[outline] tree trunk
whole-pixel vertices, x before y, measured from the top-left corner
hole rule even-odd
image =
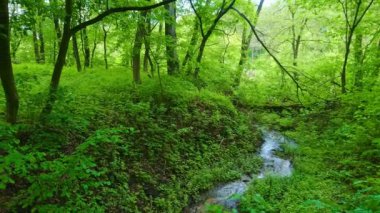
[[[104,59],[106,71],[108,68],[107,52],[107,33],[108,33],[104,25],[102,26],[103,32],[103,38],[104,46],[103,44],[104,50]]]
[[[347,67],[348,59],[350,52],[350,47],[352,40],[353,34],[353,30],[350,29],[348,33],[347,39],[345,45],[345,52],[344,59],[342,67],[341,76],[341,90],[343,94],[346,93],[346,71]]]
[[[194,23],[192,36],[190,42],[190,44],[185,55],[184,59],[182,63],[182,67],[184,68],[189,62],[191,63],[193,56],[195,52],[195,47],[199,39],[199,23],[197,19],[198,18],[195,18]],[[187,74],[191,74],[190,73],[192,69],[191,64],[190,64],[187,69]]]
[[[133,75],[133,79],[135,84],[141,84],[141,80],[140,73],[141,65],[140,67],[141,61],[140,54],[143,41],[144,33],[144,17],[147,13],[148,12],[144,11],[139,15],[138,19],[137,26],[134,43],[132,51],[132,63]]]
[[[47,102],[43,110],[42,109],[41,118],[42,118],[51,113],[54,104],[57,98],[56,94],[59,86],[60,79],[65,61],[68,48],[71,35],[71,29],[70,31],[71,24],[72,10],[73,0],[65,0],[65,14],[63,32],[62,38],[57,59],[55,65],[52,77],[50,84],[50,88],[49,95]]]
[[[84,64],[85,68],[88,68],[90,65],[90,52],[89,41],[86,28],[84,28],[82,32],[83,32],[83,37],[84,53]]]
[[[243,66],[246,62],[248,57],[248,52],[249,46],[251,42],[253,36],[253,32],[250,30],[247,36],[247,29],[245,25],[242,33],[242,41],[241,52],[241,56],[239,62],[239,66]],[[264,0],[260,0],[259,4],[256,11],[256,15],[253,21],[253,24],[256,25],[260,14],[263,6]]]
[[[354,44],[354,50],[355,66],[356,68],[354,86],[360,91],[363,85],[363,80],[364,72],[362,68],[363,62],[363,50],[362,46],[363,36],[359,31],[358,33],[356,33]]]
[[[249,38],[247,38],[247,27],[245,23],[244,26],[242,34],[241,52],[241,54],[239,62],[239,66],[240,66],[244,65],[247,59],[248,55],[248,50],[250,42],[248,42]]]
[[[39,63],[40,59],[40,53],[37,34],[35,24],[34,27],[32,31],[33,41],[33,45],[34,49],[35,59],[36,63]]]
[[[201,43],[198,54],[196,61],[196,67],[194,73],[194,77],[197,78],[198,78],[198,77],[200,70],[200,65],[203,55],[203,51],[204,53],[205,46],[209,37],[208,35],[207,37],[203,37]]]
[[[343,94],[346,93],[346,74],[348,59],[350,52],[350,47],[352,40],[353,35],[355,32],[355,30],[359,25],[365,15],[368,11],[372,4],[373,4],[374,0],[370,0],[370,1],[367,5],[362,12],[360,12],[363,1],[358,1],[355,5],[355,9],[352,23],[350,23],[348,10],[347,1],[347,0],[343,2],[341,2],[346,21],[346,25],[345,44],[345,51],[341,74],[341,90]]]
[[[190,2],[193,9],[196,14],[197,14],[200,24],[201,31],[202,35],[202,39],[201,44],[199,48],[198,55],[196,61],[196,67],[194,71],[194,78],[198,78],[200,70],[200,67],[205,47],[206,44],[209,38],[215,29],[218,23],[223,16],[232,8],[236,1],[237,0],[232,0],[227,6],[223,4],[222,8],[220,8],[215,18],[206,33],[204,33],[203,28],[202,20],[191,1]]]
[[[166,13],[165,20],[165,33],[166,43],[167,65],[167,71],[169,75],[173,75],[178,73],[179,71],[179,62],[178,55],[176,49],[177,44],[176,27],[176,3],[174,2],[164,6],[167,14]]]
[[[54,50],[53,54],[54,62],[56,59],[56,52],[55,47],[58,46],[58,47],[60,46],[60,42],[62,34],[61,29],[59,25],[59,19],[57,15],[58,6],[57,4],[57,0],[50,0],[50,4],[53,8],[52,13],[53,22],[54,24],[54,28],[56,36],[56,42],[54,44]]]
[[[16,123],[17,119],[17,115],[19,106],[19,101],[17,91],[13,74],[10,52],[10,40],[9,25],[9,21],[8,0],[0,0],[0,45],[0,76],[5,95],[6,101],[6,121],[10,123]]]
[[[94,39],[93,46],[91,54],[90,67],[93,68],[94,58],[97,45],[97,36],[98,28],[95,29],[95,34]]]
[[[76,34],[73,34],[72,37],[73,53],[75,60],[78,73],[79,71],[80,73],[82,69],[81,65],[81,62],[79,53],[77,41]]]
[[[380,74],[380,60],[378,60],[375,62],[375,66],[373,70],[370,74],[370,78],[371,80],[368,86],[369,89],[372,89],[374,85],[376,85],[377,82]],[[376,58],[380,58],[380,38],[378,41],[376,54]]]
[[[236,87],[240,85],[241,78],[243,71],[245,63],[246,64],[248,57],[248,50],[253,37],[253,31],[249,30],[249,32],[247,32],[248,30],[246,24],[244,24],[244,26],[242,34],[241,53],[240,59],[239,61],[239,65],[234,81],[234,85],[232,86]],[[256,25],[263,6],[264,0],[260,0],[259,4],[256,11],[256,15],[253,21],[253,25]]]
[[[152,59],[150,54],[151,50],[150,41],[151,25],[150,21],[151,22],[149,15],[150,13],[148,12],[145,23],[145,29],[144,44],[145,48],[144,59],[144,64],[143,64],[145,73],[146,72],[148,72],[148,63],[150,67],[150,72],[153,76],[154,71],[154,67]]]
[[[44,62],[45,64],[45,44],[43,32],[42,27],[42,21],[39,21],[38,38],[39,36],[40,46],[40,50],[39,57],[40,55],[39,63],[43,64]]]

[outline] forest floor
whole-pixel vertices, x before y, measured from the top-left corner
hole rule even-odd
[[[180,212],[190,203],[196,201],[201,193],[221,183],[237,179],[244,174],[259,173],[262,163],[261,158],[256,154],[262,141],[260,132],[256,127],[258,123],[280,131],[297,142],[298,147],[283,147],[283,153],[293,161],[294,171],[292,177],[270,177],[254,181],[241,199],[240,212],[380,212],[379,149],[377,111],[378,97],[365,97],[375,101],[362,107],[354,104],[348,99],[333,107],[319,106],[312,109],[299,109],[270,111],[236,107],[230,99],[236,99],[211,89],[198,89],[188,80],[176,77],[163,76],[161,85],[158,80],[143,76],[143,85],[134,86],[128,72],[123,68],[116,68],[111,71],[99,70],[78,73],[70,69],[65,70],[54,110],[42,124],[39,120],[40,112],[45,103],[51,68],[47,66],[15,65],[17,84],[21,99],[20,122],[14,126],[0,124],[1,153],[5,153],[0,165],[0,189],[4,190],[0,197],[0,209],[11,212],[16,211],[65,212],[69,211],[146,212]],[[210,206],[210,213],[223,211],[219,206]]]

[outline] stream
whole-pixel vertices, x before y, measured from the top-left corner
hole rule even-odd
[[[275,151],[281,151],[281,144],[288,143],[295,146],[295,143],[278,132],[274,131],[269,131],[263,130],[263,136],[264,142],[261,147],[259,154],[263,159],[263,165],[260,174],[244,175],[238,180],[220,185],[208,191],[201,195],[202,202],[190,206],[187,212],[194,213],[199,213],[206,212],[206,206],[210,204],[217,204],[222,206],[226,209],[236,209],[239,202],[239,198],[247,189],[250,183],[255,179],[264,178],[269,175],[286,176],[290,176],[292,173],[292,166],[290,160],[281,158],[275,155]]]

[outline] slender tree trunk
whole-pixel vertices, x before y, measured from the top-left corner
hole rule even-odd
[[[144,58],[144,64],[143,64],[145,73],[146,72],[148,72],[148,63],[150,67],[150,73],[154,74],[154,67],[152,59],[150,55],[151,50],[150,41],[151,25],[151,21],[149,16],[150,12],[148,12],[145,23],[145,28],[144,45],[145,49]]]
[[[51,113],[54,104],[57,98],[56,94],[57,92],[63,67],[65,63],[65,60],[68,48],[71,35],[71,31],[70,28],[71,24],[72,10],[73,0],[65,0],[65,16],[64,20],[63,33],[61,42],[57,59],[55,65],[52,77],[50,84],[49,96],[46,104],[43,110],[42,109],[41,118],[42,118]]]
[[[245,23],[244,26],[242,34],[241,52],[241,54],[239,62],[239,66],[240,66],[244,65],[247,59],[248,55],[248,50],[250,42],[247,41],[247,27]]]
[[[54,26],[56,33],[56,42],[54,44],[54,62],[56,59],[57,54],[56,47],[60,47],[61,37],[61,32],[59,24],[58,18],[54,18],[54,24],[55,28]]]
[[[13,43],[13,46],[11,43],[11,54],[12,58],[11,56],[13,62],[16,63],[17,61],[17,57],[16,59],[18,49],[19,49],[21,43],[21,39],[18,40]]]
[[[350,46],[352,42],[352,38],[354,33],[356,29],[359,25],[365,15],[374,2],[374,0],[370,0],[370,2],[365,6],[364,10],[361,11],[361,6],[363,2],[364,1],[357,1],[355,5],[355,9],[353,15],[353,20],[350,24],[348,9],[349,11],[348,4],[347,0],[339,2],[343,5],[342,6],[345,17],[346,24],[345,45],[345,51],[341,74],[341,90],[343,94],[347,92],[346,85],[346,76],[348,59],[350,52]]]
[[[59,23],[59,19],[56,12],[58,9],[57,0],[50,0],[50,4],[53,8],[52,12],[52,16],[54,25],[54,28],[56,36],[56,42],[54,44],[54,49],[53,54],[54,62],[56,59],[56,46],[58,47],[60,46],[60,42],[62,34],[61,29]]]
[[[149,58],[149,51],[148,53],[146,46],[145,49],[143,63],[143,71],[147,73],[148,73],[148,69],[149,61],[148,56]],[[145,47],[145,44],[144,45]]]
[[[148,69],[150,49],[150,42],[149,38],[150,34],[150,20],[148,12],[145,17],[145,24],[144,28],[145,33],[144,38],[144,46],[145,48],[143,62],[143,71],[147,73],[148,73]]]
[[[348,33],[347,39],[345,45],[345,52],[344,59],[342,67],[341,76],[341,89],[342,93],[346,93],[346,74],[348,59],[350,52],[350,47],[352,40],[353,34],[353,30],[350,29]]]
[[[103,32],[103,42],[104,52],[104,56],[105,68],[108,69],[107,51],[107,35],[108,31],[106,29],[104,25],[102,26]]]
[[[239,64],[236,75],[234,79],[234,83],[233,86],[237,88],[240,84],[241,78],[243,72],[244,66],[246,63],[248,59],[248,53],[249,47],[253,37],[253,31],[249,30],[248,29],[245,23],[244,26],[242,34],[241,53],[240,57]],[[253,25],[256,25],[263,6],[264,0],[260,0],[259,4],[256,11],[256,15],[253,21]]]
[[[94,58],[97,45],[97,36],[98,28],[95,29],[95,34],[94,39],[93,46],[91,54],[91,58],[90,63],[91,68],[93,68],[94,62]]]
[[[35,59],[36,63],[39,63],[40,61],[40,53],[37,34],[35,26],[34,29],[32,31],[33,41],[33,45],[34,49]]]
[[[377,60],[375,64],[375,68],[373,70],[370,74],[370,78],[371,80],[369,84],[369,89],[372,89],[374,85],[376,85],[377,82],[379,78],[380,72],[380,60]],[[377,47],[376,58],[380,58],[380,38],[377,45]]]
[[[84,64],[85,68],[88,68],[90,65],[90,52],[89,41],[87,31],[85,27],[82,32],[83,32],[83,37],[84,53]]]
[[[16,123],[19,105],[19,102],[17,90],[14,79],[12,66],[10,52],[10,42],[9,21],[8,0],[0,0],[0,27],[0,43],[0,76],[5,95],[6,101],[6,121],[10,123]]]
[[[295,12],[293,11],[291,11],[292,23],[292,28],[291,26],[292,34],[292,43],[293,61],[293,66],[298,66],[298,62],[299,49],[301,42],[301,37],[304,29],[306,25],[308,20],[307,18],[302,21],[298,34],[296,33],[295,18]]]
[[[39,21],[39,24],[38,35],[40,43],[40,48],[39,46],[40,50],[40,58],[39,63],[43,64],[44,62],[45,64],[45,44],[43,32],[42,25],[42,21]]]
[[[198,55],[196,61],[196,66],[194,72],[194,78],[196,78],[197,79],[199,75],[201,62],[203,57],[204,50],[207,42],[209,38],[215,29],[218,23],[223,16],[232,8],[236,1],[237,0],[232,0],[227,6],[223,4],[214,20],[209,28],[206,33],[204,33],[203,28],[202,19],[196,10],[192,2],[193,1],[190,1],[191,5],[199,20],[202,35],[202,39],[201,44],[199,48]]]
[[[81,62],[79,52],[77,41],[76,34],[73,34],[72,37],[73,53],[75,60],[78,73],[79,71],[80,73],[82,69],[81,65]]]
[[[363,49],[362,45],[363,39],[363,35],[359,32],[355,34],[354,49],[354,53],[356,69],[355,76],[354,86],[360,91],[363,85],[363,80],[364,72],[362,68],[363,62]]]
[[[199,74],[200,70],[200,64],[202,60],[203,54],[205,47],[206,44],[209,37],[208,35],[207,37],[203,37],[200,45],[199,50],[196,61],[196,67],[194,73],[195,78],[197,78]]]
[[[191,63],[193,56],[195,52],[195,47],[199,39],[199,23],[196,17],[194,21],[193,31],[189,46],[185,55],[184,59],[182,63],[182,67],[184,68],[190,61],[190,64],[187,69],[187,74],[190,74],[191,70],[192,70]]]
[[[141,68],[141,58],[140,53],[141,55],[141,49],[143,41],[144,33],[144,17],[147,13],[148,12],[145,11],[141,12],[138,19],[137,26],[134,43],[132,51],[132,63],[133,75],[133,79],[135,84],[141,84],[140,70]]]
[[[174,2],[164,6],[166,10],[165,23],[165,33],[166,43],[167,65],[167,71],[169,75],[173,75],[178,73],[179,71],[179,61],[177,52],[176,47],[177,45],[176,27],[176,3]]]
[[[248,35],[247,34],[247,28],[245,24],[243,30],[242,35],[242,39],[241,54],[239,62],[239,66],[243,66],[246,62],[248,57],[248,52],[249,46],[253,37],[253,33],[250,29]],[[256,15],[253,21],[253,24],[256,25],[260,14],[263,6],[264,0],[260,0],[259,4],[256,11]]]

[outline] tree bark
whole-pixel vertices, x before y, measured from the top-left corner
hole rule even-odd
[[[224,3],[221,7],[215,18],[206,33],[204,33],[202,19],[200,15],[195,8],[193,4],[192,0],[190,0],[191,6],[195,13],[198,19],[200,27],[202,38],[201,45],[200,45],[196,61],[196,66],[194,72],[194,78],[198,78],[200,70],[200,65],[202,60],[205,47],[206,44],[209,38],[213,32],[221,18],[232,8],[236,0],[232,0],[225,8],[226,5],[224,1]]]
[[[248,49],[250,44],[253,37],[253,33],[250,30],[247,36],[247,28],[244,24],[244,28],[242,34],[242,41],[241,52],[241,56],[239,62],[239,66],[243,66],[246,62],[248,57]],[[259,4],[256,11],[256,15],[253,21],[253,24],[256,25],[260,14],[263,6],[264,0],[260,0]]]
[[[135,84],[141,84],[140,70],[141,68],[141,58],[140,53],[141,55],[141,49],[143,41],[144,33],[144,26],[145,22],[144,17],[146,15],[147,11],[142,11],[138,18],[137,26],[134,43],[132,51],[132,61],[133,79]]]
[[[50,4],[53,9],[52,8],[51,14],[52,12],[52,17],[54,25],[54,28],[56,36],[56,43],[55,41],[54,46],[53,56],[54,62],[56,59],[56,46],[58,47],[60,46],[60,42],[62,34],[61,29],[59,23],[59,19],[57,15],[58,6],[57,4],[57,0],[50,0]]]
[[[33,41],[33,45],[34,49],[35,59],[36,63],[39,63],[40,59],[40,54],[38,53],[40,53],[37,34],[35,24],[34,27],[32,31]]]
[[[95,29],[95,34],[94,38],[92,51],[91,54],[90,67],[93,68],[94,63],[94,59],[95,53],[97,46],[97,36],[98,28]]]
[[[84,64],[85,68],[88,68],[90,65],[90,52],[89,41],[87,31],[85,27],[82,31],[83,35],[83,39],[84,53]]]
[[[166,43],[167,65],[167,71],[169,75],[173,75],[179,73],[179,61],[177,52],[176,48],[177,44],[176,27],[176,3],[174,2],[164,6],[167,14],[166,13],[165,20],[165,33]]]
[[[39,21],[39,25],[38,34],[40,46],[39,45],[40,50],[38,51],[40,51],[39,56],[40,56],[39,63],[43,64],[44,62],[45,64],[45,44],[43,32],[42,25],[42,21]]]
[[[355,89],[361,90],[361,89],[363,85],[363,80],[364,72],[362,68],[363,62],[363,49],[362,45],[363,41],[363,36],[359,31],[357,34],[356,32],[354,43],[354,50],[355,66],[356,68],[354,86],[357,88]]]
[[[349,0],[341,1],[341,2],[346,21],[345,50],[344,58],[342,67],[341,76],[341,91],[343,94],[347,92],[346,85],[346,79],[347,65],[350,52],[350,47],[352,42],[352,38],[354,34],[356,29],[369,9],[372,5],[374,1],[375,0],[371,0],[364,9],[364,10],[361,11],[361,6],[363,2],[359,0],[355,6],[355,8],[354,15],[352,23],[350,23],[348,11],[348,1]]]
[[[82,71],[80,55],[79,56],[79,51],[78,46],[76,34],[72,35],[72,41],[73,49],[73,53],[76,64],[77,71],[80,72]]]
[[[106,17],[112,14],[134,10],[139,11],[143,11],[156,8],[176,0],[170,0],[147,6],[141,6],[121,7],[109,9],[101,13],[96,17],[84,22],[79,24],[72,28],[70,28],[71,23],[72,15],[73,0],[65,0],[65,16],[64,20],[63,33],[58,55],[54,68],[52,78],[50,84],[49,96],[46,104],[44,108],[41,113],[41,117],[42,119],[48,114],[52,111],[55,102],[57,98],[56,94],[59,84],[60,79],[65,61],[70,39],[71,36],[82,29],[93,24],[97,23],[102,20]]]
[[[107,35],[108,31],[106,29],[104,25],[102,26],[103,32],[103,41],[104,59],[106,71],[108,68],[107,52]]]
[[[146,17],[145,18],[145,27],[144,44],[145,50],[144,55],[143,68],[144,72],[149,72],[148,67],[149,65],[150,67],[150,72],[152,75],[154,71],[154,67],[152,59],[150,54],[151,52],[150,38],[151,32],[151,23],[150,12],[148,12]]]
[[[46,104],[41,114],[41,118],[43,118],[47,115],[51,113],[54,104],[57,98],[57,92],[60,79],[62,72],[63,67],[65,63],[66,56],[68,48],[71,35],[70,27],[71,23],[72,13],[73,0],[65,0],[65,16],[64,20],[63,33],[61,42],[57,59],[55,64],[53,73],[52,78],[50,84],[49,96]]]
[[[146,18],[145,27],[144,46],[145,46],[144,61],[144,71],[147,72],[148,72],[148,63],[150,67],[150,72],[153,76],[154,71],[154,67],[152,59],[150,54],[151,52],[150,38],[151,30],[151,21],[149,15],[151,13],[148,13]]]
[[[377,60],[375,63],[375,67],[371,73],[370,74],[370,78],[371,80],[368,86],[369,89],[372,89],[376,84],[378,80],[380,73],[380,60]],[[379,38],[377,45],[377,50],[375,54],[376,58],[380,58],[380,40]]]
[[[19,105],[19,102],[17,90],[15,83],[12,66],[11,60],[10,49],[10,42],[9,21],[8,0],[0,0],[0,61],[0,76],[6,100],[6,121],[10,123],[16,123]]]
[[[189,46],[185,55],[184,59],[182,63],[182,67],[184,68],[189,63],[191,63],[193,57],[195,52],[195,47],[199,39],[199,23],[196,17],[194,21],[193,31]],[[187,69],[187,74],[191,74],[190,73],[192,69],[190,64]]]

